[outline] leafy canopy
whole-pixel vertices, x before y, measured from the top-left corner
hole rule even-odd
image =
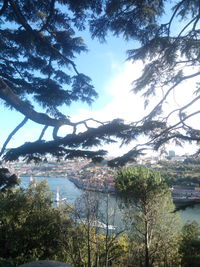
[[[136,167],[125,168],[118,171],[115,180],[117,188],[124,200],[125,206],[125,216],[126,224],[130,224],[129,237],[130,241],[133,245],[132,258],[133,266],[138,266],[142,264],[142,266],[164,266],[169,263],[172,266],[178,266],[180,256],[178,252],[179,241],[178,236],[179,236],[178,229],[180,229],[180,224],[179,219],[175,213],[174,215],[174,206],[172,200],[171,193],[158,172],[143,166],[134,166]]]
[[[138,166],[134,167],[121,169],[119,169],[115,177],[115,181],[116,185],[118,191],[127,195],[135,199],[136,203],[137,202],[141,200],[147,202],[151,201],[157,194],[159,195],[165,193],[167,188],[165,183],[163,179],[161,177],[159,172],[149,168],[142,166]]]
[[[11,260],[14,264],[14,266],[38,259],[45,259],[50,258],[55,259],[59,257],[59,253],[63,253],[62,239],[67,236],[66,232],[69,233],[71,224],[66,208],[65,210],[65,214],[57,208],[53,207],[51,194],[47,192],[48,188],[46,184],[43,181],[42,183],[33,185],[26,189],[19,189],[3,193],[0,194],[0,244],[1,242],[0,251],[0,263],[2,259]]]
[[[20,156],[25,158],[26,161],[32,160],[37,161],[49,154],[57,157],[72,158],[77,156],[91,158],[95,160],[101,159],[106,153],[106,151],[100,150],[89,150],[93,147],[99,145],[103,142],[107,143],[114,142],[110,136],[119,137],[122,131],[131,127],[125,124],[120,120],[105,123],[97,121],[91,118],[78,122],[72,122],[67,114],[63,114],[59,111],[59,107],[65,105],[69,106],[73,102],[78,101],[92,104],[97,95],[89,77],[79,71],[75,63],[76,56],[81,53],[87,51],[86,45],[83,39],[75,33],[86,28],[84,27],[89,14],[98,14],[101,10],[102,4],[97,1],[62,1],[58,0],[44,1],[35,0],[33,1],[20,1],[6,0],[0,2],[0,69],[1,73],[0,82],[0,99],[6,106],[19,112],[25,117],[8,136],[0,152],[0,155],[6,160],[17,160]],[[28,119],[43,126],[41,133],[38,137],[35,142],[28,142],[17,148],[6,151],[6,147],[13,136],[26,124]],[[64,137],[58,136],[59,128],[64,125],[71,127],[71,133],[67,132]],[[52,140],[46,141],[44,135],[48,127],[52,129]],[[92,128],[88,126],[88,121],[95,121],[97,128]],[[81,125],[85,130],[81,133],[77,128]]]

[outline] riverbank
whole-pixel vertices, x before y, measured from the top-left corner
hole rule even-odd
[[[60,196],[61,199],[66,197],[67,202],[73,205],[76,201],[77,199],[81,197],[82,191],[82,190],[78,188],[75,184],[68,179],[61,177],[54,177],[48,178],[50,177],[44,178],[43,176],[41,177],[37,177],[38,181],[42,181],[42,180],[46,179],[48,184],[50,188],[50,192],[54,193],[53,194],[55,200],[56,196],[57,188],[59,188]],[[184,223],[195,220],[200,223],[200,204],[198,203],[192,207],[188,207],[188,206],[184,209],[178,209],[181,217]],[[27,177],[21,177],[21,186],[25,188],[27,188],[30,182],[30,178],[26,176]],[[112,202],[111,208],[115,207],[117,202],[118,204],[117,194],[111,194],[110,199]],[[101,195],[101,199],[103,197],[102,193]],[[96,192],[96,194],[101,194],[97,192]],[[183,205],[184,203],[180,204]]]
[[[96,192],[104,193],[115,194],[117,193],[115,188],[113,185],[112,187],[107,185],[99,185],[95,183],[94,184],[90,181],[85,181],[79,178],[71,177],[73,176],[68,176],[68,178],[78,189],[83,190],[91,191]],[[177,197],[172,195],[172,197],[174,204],[180,207],[182,206],[187,207],[187,205],[192,206],[197,205],[195,204],[200,204],[200,198],[188,197]]]
[[[115,188],[110,186],[104,185],[97,185],[96,183],[94,184],[91,183],[91,181],[87,182],[89,181],[84,181],[80,179],[76,178],[70,176],[70,177],[67,178],[78,188],[82,190],[86,190],[95,192],[106,193],[115,194],[116,192]]]
[[[105,183],[98,184],[96,181],[87,180],[84,180],[80,178],[75,177],[72,175],[56,175],[58,176],[50,175],[44,175],[42,176],[45,179],[53,179],[62,178],[68,180],[74,184],[78,189],[83,190],[96,192],[113,194],[113,195],[117,194],[115,187],[113,185],[111,186]],[[173,201],[175,205],[180,207],[183,206],[183,207],[192,206],[199,204],[200,204],[200,198],[195,198],[190,196],[184,197],[180,195],[179,197],[175,196],[172,195]],[[42,177],[38,175],[34,175],[34,176],[29,177],[29,181],[33,180],[34,178],[38,179]],[[27,177],[29,176],[24,175],[20,178]]]

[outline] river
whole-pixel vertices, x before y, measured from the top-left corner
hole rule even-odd
[[[56,196],[56,191],[58,187],[59,191],[60,199],[65,198],[67,199],[67,202],[72,204],[74,203],[76,199],[80,197],[83,191],[79,189],[70,181],[66,178],[62,177],[54,177],[56,178],[50,177],[41,178],[43,177],[37,177],[38,182],[39,181],[46,180],[49,186],[50,190],[53,194],[54,200]],[[187,208],[184,210],[180,211],[180,215],[182,220],[184,223],[190,221],[195,220],[200,223],[200,204],[196,205],[192,208]],[[21,177],[21,186],[25,188],[28,187],[28,186],[30,182],[30,178],[28,177]],[[116,197],[112,195],[110,198],[112,205],[114,205],[115,199]],[[96,193],[94,194],[98,194],[102,196],[102,193]]]

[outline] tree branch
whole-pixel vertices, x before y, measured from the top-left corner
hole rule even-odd
[[[105,125],[102,125],[96,128],[91,128],[84,132],[76,134],[69,134],[65,137],[50,141],[39,141],[26,143],[23,145],[17,148],[9,150],[3,158],[8,161],[17,160],[20,156],[25,157],[25,156],[32,157],[31,155],[38,155],[43,156],[48,153],[49,153],[55,156],[60,156],[65,157],[65,153],[70,153],[70,155],[78,154],[76,149],[79,147],[85,148],[92,147],[99,145],[104,142],[107,143],[112,142],[112,139],[108,138],[110,136],[115,136],[120,139],[120,133],[132,127],[130,125],[126,125],[117,120],[115,120]],[[100,150],[99,157],[107,152]],[[88,151],[88,155],[93,156],[92,151]],[[72,148],[72,150],[66,150],[65,147]]]
[[[47,25],[48,27],[49,22],[54,14],[55,0],[51,0],[50,7],[50,13],[46,20],[46,22],[39,31],[40,32],[41,32],[46,29]]]
[[[11,132],[4,143],[2,148],[0,152],[0,157],[4,152],[5,150],[7,145],[11,139],[17,132],[19,129],[23,127],[28,120],[29,119],[25,117],[21,123]]]
[[[170,31],[171,25],[173,20],[176,15],[176,14],[178,11],[178,10],[180,7],[186,0],[184,0],[179,3],[177,5],[172,15],[170,21],[165,25],[168,25],[168,35],[167,33],[168,37],[170,35]]]
[[[196,20],[198,21],[199,17],[199,15],[197,16],[190,21],[185,25],[185,28],[184,26],[178,35],[176,39],[177,40],[186,29]]]
[[[163,102],[165,101],[167,97],[173,89],[179,85],[182,81],[193,78],[199,75],[200,75],[200,72],[195,72],[197,73],[194,73],[190,75],[185,76],[180,78],[179,81],[177,81],[174,85],[170,87],[160,101],[147,116],[146,116],[141,120],[146,120],[153,117],[153,115],[158,108],[162,106]]]
[[[8,0],[4,0],[3,5],[0,11],[0,17],[2,15],[8,6]]]
[[[38,141],[41,141],[48,127],[49,126],[45,125],[38,139]]]
[[[41,124],[55,127],[59,127],[62,125],[69,125],[73,126],[74,124],[70,122],[70,120],[66,118],[64,119],[54,119],[43,113],[39,113],[34,110],[31,105],[30,105],[23,101],[15,94],[13,92],[9,86],[5,83],[1,77],[0,78],[0,97],[17,110],[28,118],[37,123]]]

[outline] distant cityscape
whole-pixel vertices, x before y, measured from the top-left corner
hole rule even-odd
[[[9,163],[3,164],[3,166],[8,168],[12,172],[20,176],[53,177],[65,177],[78,174],[79,176],[81,170],[87,168],[87,167],[91,169],[91,173],[96,177],[105,176],[105,170],[110,173],[111,168],[107,168],[107,160],[102,161],[102,163],[98,164],[92,164],[89,160],[80,158],[69,160],[59,162],[49,158],[48,162],[43,162],[38,164],[32,163],[27,164],[23,161],[17,161]],[[155,167],[159,168],[159,161],[162,160],[176,162],[174,161],[183,162],[189,155],[176,155],[175,151],[171,150],[167,153],[169,154],[160,157],[154,156],[142,157],[137,159],[137,163],[129,163],[125,166],[129,167],[135,165],[145,165],[151,168]]]
[[[26,176],[31,178],[38,177],[54,177],[52,178],[61,177],[65,177],[75,184],[78,188],[93,191],[115,193],[115,185],[113,179],[116,169],[113,169],[107,166],[107,161],[103,161],[97,164],[91,163],[89,160],[77,158],[79,159],[68,160],[60,162],[52,160],[47,161],[49,162],[38,164],[27,164],[21,161],[11,163],[4,165],[12,172],[19,176]],[[200,187],[196,186],[181,186],[177,185],[172,187],[172,194],[175,201],[200,200]],[[127,164],[127,167],[138,165],[144,165],[148,167],[158,169],[162,167],[159,162],[162,158],[154,157],[146,157],[138,159],[137,163],[131,163]],[[174,162],[182,162],[188,157],[187,155],[181,156],[176,155],[175,151],[170,150],[167,156],[163,157],[162,160]]]

